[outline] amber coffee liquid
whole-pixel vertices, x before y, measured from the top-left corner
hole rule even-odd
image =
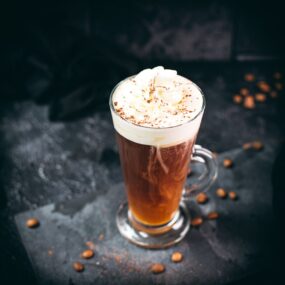
[[[178,208],[183,188],[187,174],[193,145],[193,141],[190,140],[180,144],[173,146],[161,148],[153,146],[138,144],[130,141],[117,133],[117,139],[124,178],[129,203],[129,207],[135,219],[144,224],[153,226],[166,224],[173,218]]]

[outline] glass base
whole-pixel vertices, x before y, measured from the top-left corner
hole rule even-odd
[[[168,223],[164,225],[160,226],[146,226],[142,224],[135,220],[128,208],[128,203],[126,202],[121,204],[118,210],[116,220],[118,228],[121,234],[128,240],[136,245],[146,248],[151,248],[155,249],[168,247],[181,241],[187,233],[190,227],[190,216],[188,210],[186,206],[183,202],[180,205],[179,209],[173,219]]]

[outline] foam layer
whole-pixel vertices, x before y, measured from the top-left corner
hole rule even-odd
[[[204,99],[199,88],[191,81],[181,76],[177,75],[177,71],[165,69],[162,67],[155,67],[157,68],[144,70],[137,75],[126,79],[118,84],[113,92],[110,101],[113,120],[115,129],[123,136],[132,141],[142,144],[160,146],[172,145],[196,137],[199,128],[203,113],[204,103]]]
[[[114,108],[121,117],[137,125],[157,128],[170,127],[182,124],[189,121],[198,114],[202,107],[203,99],[200,91],[194,83],[187,79],[178,75],[175,70],[164,69],[163,67],[158,67],[151,69],[145,69],[135,76],[123,81],[116,89],[113,95],[113,100]]]

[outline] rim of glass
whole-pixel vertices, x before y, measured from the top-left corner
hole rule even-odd
[[[206,106],[206,102],[205,97],[201,89],[198,85],[191,81],[194,85],[200,92],[202,96],[202,100],[203,100],[202,106],[199,112],[192,118],[190,120],[178,125],[167,127],[155,127],[143,126],[136,124],[133,123],[121,117],[116,111],[113,104],[113,95],[118,86],[122,84],[125,81],[137,75],[132,75],[122,80],[118,83],[115,86],[112,90],[110,94],[109,100],[109,104],[110,108],[114,113],[117,116],[122,120],[131,125],[134,126],[141,128],[148,129],[158,129],[156,130],[167,129],[175,128],[181,126],[182,126],[189,123],[193,121],[204,111]],[[185,77],[184,78],[188,80],[190,80]],[[178,75],[182,77],[184,76]]]

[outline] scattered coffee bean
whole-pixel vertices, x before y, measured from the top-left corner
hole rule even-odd
[[[26,226],[29,228],[35,228],[39,226],[40,224],[39,220],[35,218],[31,218],[26,221]]]
[[[200,217],[196,217],[191,220],[191,225],[195,227],[196,227],[200,226],[203,222],[203,219]]]
[[[85,268],[83,264],[79,262],[74,262],[73,264],[73,268],[75,271],[80,272],[84,271]]]
[[[53,255],[53,251],[52,250],[48,250],[48,256],[52,256]]]
[[[81,257],[85,259],[89,259],[93,257],[94,255],[94,251],[90,249],[88,249],[86,250],[81,253]]]
[[[242,96],[240,95],[234,95],[233,98],[233,102],[237,104],[241,104],[243,100]]]
[[[234,191],[230,191],[229,194],[230,199],[233,200],[237,200],[237,195]]]
[[[209,219],[213,220],[218,218],[219,216],[220,215],[216,212],[211,212],[207,215],[208,219]]]
[[[88,248],[92,250],[96,249],[95,248],[95,244],[91,241],[88,241],[85,243]]]
[[[262,142],[258,141],[254,141],[253,143],[252,141],[252,148],[257,151],[258,151],[262,150],[264,146]]]
[[[266,95],[262,93],[256,93],[255,95],[255,99],[257,102],[261,102],[261,103],[266,101]]]
[[[178,263],[182,261],[183,259],[183,254],[180,252],[174,252],[171,257],[171,261],[175,263]]]
[[[165,270],[165,266],[163,264],[159,263],[156,263],[152,264],[152,265],[150,269],[153,274],[159,274],[164,272]]]
[[[222,188],[218,188],[216,191],[216,195],[221,198],[223,199],[226,198],[227,194],[227,192]]]
[[[205,204],[208,200],[208,197],[205,193],[201,193],[197,195],[196,199],[197,203],[201,204]]]
[[[271,91],[270,94],[271,98],[275,99],[276,98],[278,97],[278,93],[275,91]]]
[[[252,148],[252,143],[250,142],[246,143],[244,143],[242,147],[243,147],[244,150],[247,150]]]
[[[261,81],[257,83],[257,85],[261,91],[266,93],[270,92],[271,89],[269,84],[264,81]]]
[[[244,102],[243,106],[247,109],[253,109],[255,108],[255,104],[254,97],[252,96],[247,96],[244,101]]]
[[[230,159],[226,158],[225,160],[224,158],[223,164],[225,168],[229,168],[233,167],[233,161]]]
[[[247,88],[241,88],[240,90],[240,94],[243,96],[245,96],[249,95],[249,89]]]
[[[275,88],[279,91],[283,90],[283,84],[278,82],[279,83],[275,83]]]
[[[274,79],[279,80],[282,78],[282,74],[279,72],[275,72],[273,75]]]
[[[255,76],[251,73],[247,73],[249,74],[245,74],[244,78],[245,80],[246,81],[251,82],[255,80]]]
[[[104,238],[104,234],[100,234],[98,238],[100,241],[104,240],[105,236]]]

